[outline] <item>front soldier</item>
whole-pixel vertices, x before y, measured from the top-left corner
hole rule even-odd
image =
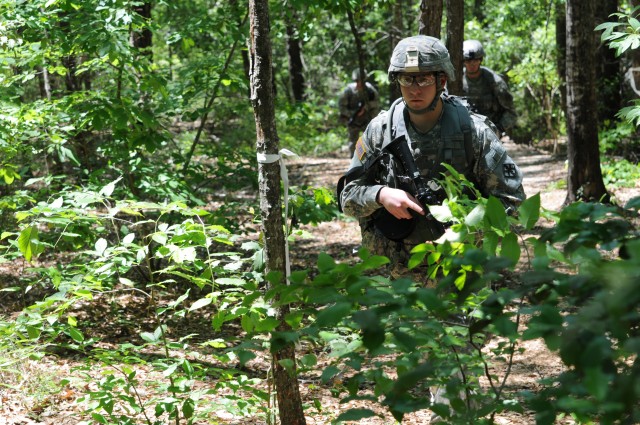
[[[444,94],[447,79],[455,80],[455,73],[446,47],[436,38],[421,35],[402,39],[393,51],[388,72],[389,81],[400,85],[402,97],[394,102],[390,109],[380,114],[370,122],[357,144],[349,169],[341,181],[343,186],[338,198],[344,213],[358,218],[362,235],[362,243],[372,254],[383,255],[391,260],[391,277],[408,276],[407,262],[412,248],[418,244],[438,239],[444,231],[442,224],[432,219],[414,219],[414,215],[428,214],[420,200],[410,193],[405,176],[399,170],[407,169],[390,150],[400,148],[412,156],[421,181],[425,182],[425,190],[439,196],[437,180],[445,169],[441,164],[447,163],[471,180],[485,197],[492,195],[502,200],[506,208],[513,209],[525,199],[521,171],[509,156],[495,133],[485,122],[485,117],[471,113],[457,98]]]

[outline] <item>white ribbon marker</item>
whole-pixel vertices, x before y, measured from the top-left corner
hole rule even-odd
[[[290,271],[289,246],[288,241],[289,228],[288,221],[288,195],[289,183],[287,170],[284,159],[289,157],[298,158],[298,155],[286,149],[281,149],[278,154],[267,154],[257,153],[257,160],[259,164],[269,164],[280,161],[280,172],[284,187],[285,218],[285,266],[286,278],[288,282]]]

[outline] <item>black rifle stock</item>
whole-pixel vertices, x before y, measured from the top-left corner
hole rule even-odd
[[[428,205],[437,205],[441,204],[436,193],[428,187],[427,183],[417,167],[414,159],[406,140],[405,136],[401,135],[388,144],[383,150],[389,153],[400,162],[406,174],[412,181],[414,188],[412,195],[417,199],[425,212],[425,217],[412,210],[410,211],[413,217],[412,219],[397,219],[384,208],[376,215],[375,224],[382,234],[389,239],[396,241],[400,241],[410,235],[414,229],[416,224],[416,220],[425,219],[429,222],[429,225],[433,232],[442,235],[445,230],[445,226],[434,217],[428,209]]]
[[[362,100],[360,100],[357,105],[357,107],[355,111],[352,115],[348,121],[347,126],[351,125],[357,117],[359,113],[362,109],[364,106],[364,101]]]

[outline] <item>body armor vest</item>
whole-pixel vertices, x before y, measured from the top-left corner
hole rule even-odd
[[[444,109],[440,123],[440,135],[421,138],[415,130],[406,126],[409,121],[408,112],[400,100],[395,102],[390,109],[382,150],[393,140],[404,136],[422,177],[428,181],[427,185],[440,197],[440,203],[446,195],[436,181],[445,169],[440,163],[448,163],[459,172],[470,178],[473,160],[471,117],[467,108],[455,97],[442,97]],[[428,219],[416,215],[413,220],[399,220],[392,216],[383,208],[372,217],[371,224],[389,239],[414,245],[439,238],[444,231],[443,225],[432,218]],[[405,174],[400,161],[392,156],[380,160],[380,182],[388,186],[402,189],[410,193],[414,192],[413,180]]]
[[[474,156],[471,137],[471,118],[467,107],[453,96],[443,97],[444,110],[440,124],[440,138],[421,142],[416,132],[411,129],[407,129],[405,123],[409,121],[408,114],[403,103],[395,102],[391,109],[388,125],[391,131],[385,131],[385,137],[383,148],[393,140],[402,135],[406,137],[417,165],[425,179],[430,180],[438,178],[445,169],[441,164],[445,163],[449,164],[460,173],[471,179],[471,170]],[[389,185],[394,186],[393,181],[387,181]]]
[[[475,112],[486,116],[494,122],[498,124],[502,109],[494,93],[496,84],[494,76],[481,66],[481,73],[480,78],[475,79],[463,78],[463,91],[469,102],[473,107]]]

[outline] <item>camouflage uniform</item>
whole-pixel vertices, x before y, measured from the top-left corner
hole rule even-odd
[[[494,131],[487,124],[483,116],[471,113],[471,143],[473,151],[472,163],[468,163],[462,134],[444,130],[442,122],[453,123],[458,121],[455,98],[442,95],[445,107],[438,123],[426,133],[418,133],[409,122],[402,103],[395,107],[401,112],[394,111],[393,128],[398,127],[397,117],[402,117],[413,156],[422,176],[432,182],[444,168],[438,164],[445,162],[450,164],[474,183],[484,196],[494,195],[508,205],[517,205],[526,198],[522,185],[522,173],[507,153]],[[391,277],[405,276],[408,270],[406,266],[410,250],[416,245],[436,239],[442,235],[426,220],[416,220],[416,226],[410,235],[401,241],[388,240],[373,224],[374,214],[382,207],[375,199],[382,186],[402,187],[395,175],[397,168],[394,158],[389,155],[383,155],[370,172],[346,184],[340,196],[340,202],[344,212],[359,219],[362,235],[362,243],[371,253],[386,256],[391,260]],[[387,131],[389,111],[385,111],[373,119],[365,131],[350,165],[350,169],[361,166],[374,157],[379,156],[385,143],[393,136]],[[452,134],[444,141],[443,134]]]
[[[471,79],[467,74],[466,68],[464,69],[463,82],[463,93],[469,103],[477,113],[487,116],[500,130],[508,133],[516,124],[517,117],[513,103],[513,98],[505,81],[499,74],[484,66],[479,66],[480,75]],[[483,60],[485,54],[481,43],[477,40],[465,40],[463,44],[463,58],[465,61],[474,59]]]
[[[517,118],[513,104],[513,98],[506,83],[501,76],[487,67],[481,66],[480,69],[481,74],[479,78],[472,79],[467,76],[465,69],[463,81],[463,93],[476,112],[486,116],[497,125],[499,129],[508,133],[513,126],[515,125]]]
[[[367,82],[364,83],[363,90],[357,90],[357,82],[352,82],[344,89],[339,98],[339,104],[340,120],[347,126],[350,154],[352,157],[354,151],[356,142],[370,121],[380,112],[379,95],[377,91],[373,85]],[[365,111],[362,116],[355,116],[359,109],[359,104],[364,105]]]

